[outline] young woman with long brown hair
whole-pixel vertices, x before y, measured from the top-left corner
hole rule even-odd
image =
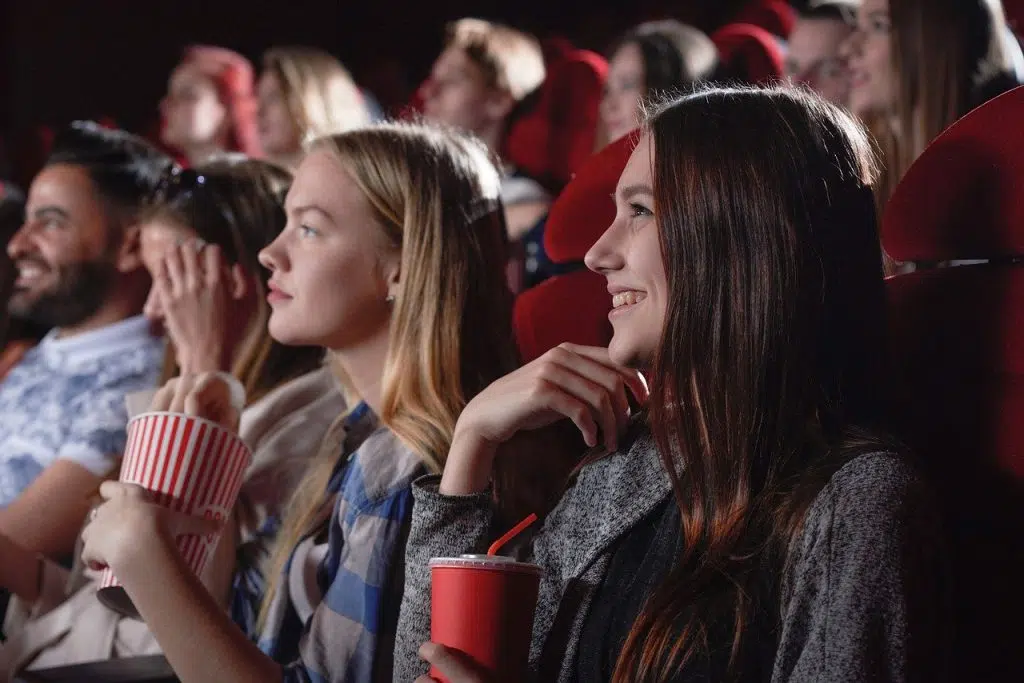
[[[908,168],[938,134],[973,108],[1020,83],[1013,64],[1021,49],[1006,23],[1000,0],[862,0],[858,9],[856,29],[843,45],[851,70],[850,110],[870,124],[882,149],[884,167],[876,191],[879,207],[883,206]]]
[[[543,568],[529,664],[536,681],[876,681],[937,680],[941,671],[941,577],[929,493],[911,466],[871,429],[885,422],[879,394],[883,345],[883,283],[870,186],[876,172],[867,134],[847,113],[802,90],[710,89],[662,105],[648,122],[615,191],[616,219],[586,257],[588,267],[607,276],[614,337],[608,349],[562,346],[496,382],[469,403],[459,419],[444,474],[417,482],[396,654],[396,680],[410,681],[427,670],[416,651],[430,636],[430,558],[482,552],[491,539],[489,479],[514,434],[570,418],[597,452],[582,467],[523,555]],[[453,650],[426,643],[419,652],[457,683],[484,680]],[[632,415],[629,394],[648,408]],[[650,381],[649,398],[638,372]]]
[[[483,144],[419,125],[388,124],[358,130],[320,141],[301,163],[287,200],[288,224],[281,236],[260,255],[270,272],[271,334],[285,344],[316,344],[328,348],[351,407],[327,439],[285,515],[261,625],[259,648],[228,619],[182,563],[172,544],[175,534],[209,532],[202,520],[177,517],[148,503],[140,489],[108,482],[101,493],[108,499],[85,532],[84,559],[112,567],[182,681],[372,681],[390,679],[394,632],[401,592],[402,557],[411,511],[411,481],[425,472],[441,471],[457,419],[466,402],[517,363],[511,327],[511,296],[502,273],[507,244],[499,197],[500,178]],[[160,403],[182,411],[187,395],[203,415],[230,423],[207,399],[223,391],[223,384],[204,374],[167,387]]]

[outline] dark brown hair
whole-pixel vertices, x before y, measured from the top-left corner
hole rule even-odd
[[[248,403],[253,403],[283,383],[313,370],[321,364],[324,354],[322,349],[311,347],[289,347],[274,341],[267,330],[270,311],[266,299],[269,272],[258,263],[258,253],[275,239],[285,226],[283,200],[291,181],[291,174],[282,168],[264,161],[227,157],[200,166],[193,170],[174,172],[189,179],[182,182],[165,182],[152,203],[144,209],[140,221],[163,220],[192,229],[205,242],[219,246],[228,262],[241,265],[248,273],[256,276],[259,291],[257,312],[251,321],[245,349],[237,354],[232,372],[245,386]],[[173,349],[169,349],[165,362],[163,381],[178,374]]]
[[[672,19],[646,22],[631,29],[618,40],[607,53],[610,59],[624,46],[632,44],[640,50],[644,65],[644,85],[646,94],[654,96],[681,95],[701,82],[714,79],[720,66],[717,48],[710,38],[700,30]]]
[[[683,554],[634,624],[615,671],[614,681],[665,681],[682,668],[710,667],[707,680],[734,680],[754,647],[765,647],[751,632],[777,614],[776,588],[788,543],[797,533],[806,507],[845,455],[869,446],[855,442],[851,425],[878,426],[881,416],[875,404],[883,354],[884,296],[880,254],[870,187],[877,171],[867,134],[850,115],[805,90],[779,89],[710,89],[672,101],[656,109],[645,128],[653,144],[654,201],[669,292],[665,326],[652,370],[649,423],[671,481],[680,512]]]
[[[1010,35],[999,0],[890,0],[892,77],[896,87],[894,111],[881,113],[873,126],[884,154],[885,171],[879,187],[879,207],[883,206],[908,168],[930,142],[946,128],[974,107],[1016,85],[1006,44]]]

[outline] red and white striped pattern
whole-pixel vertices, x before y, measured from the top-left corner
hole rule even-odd
[[[149,490],[155,503],[187,514],[222,520],[227,518],[236,500],[251,457],[251,451],[237,435],[214,423],[201,418],[176,413],[154,412],[141,415],[129,422],[126,447],[119,478],[121,482],[137,484]],[[215,534],[204,537],[182,536],[177,539],[178,548],[187,564],[197,575],[201,574],[217,540]],[[108,568],[103,574],[101,588],[120,585]]]

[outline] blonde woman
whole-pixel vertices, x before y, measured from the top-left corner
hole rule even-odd
[[[168,370],[174,372],[231,371],[246,388],[248,402],[241,416],[240,434],[255,452],[233,520],[203,581],[222,607],[230,604],[238,622],[247,623],[253,593],[260,593],[256,564],[268,543],[259,531],[266,519],[276,517],[301,477],[313,451],[345,404],[330,371],[322,367],[323,349],[286,346],[274,340],[266,330],[271,311],[267,299],[269,274],[258,264],[258,252],[272,242],[284,227],[283,196],[291,180],[290,173],[265,162],[224,160],[183,171],[176,169],[165,177],[152,204],[140,214],[140,256],[155,282],[144,310],[151,323],[164,327],[170,340]],[[0,649],[0,680],[25,668],[38,669],[62,664],[160,652],[143,622],[119,618],[95,600],[96,584],[76,571],[72,581],[63,566],[39,560],[24,549],[0,542],[0,585],[12,589],[19,599],[8,613],[5,631],[9,639]]]
[[[350,132],[316,144],[300,166],[287,200],[288,227],[260,256],[270,270],[271,334],[281,343],[322,345],[330,349],[351,406],[299,489],[283,525],[263,616],[260,649],[231,622],[182,563],[171,542],[176,534],[209,532],[206,521],[176,516],[148,503],[143,490],[115,483],[104,484],[104,503],[85,533],[84,560],[113,568],[159,642],[181,681],[390,681],[394,635],[402,589],[404,542],[412,510],[411,482],[425,472],[441,472],[457,418],[467,401],[515,365],[509,293],[503,274],[506,244],[499,194],[500,178],[483,144],[419,125],[389,124]],[[208,374],[166,387],[161,404],[181,409],[187,401],[203,416],[218,418],[210,398],[225,388]]]
[[[274,161],[290,168],[297,167],[303,156],[305,144],[317,138],[338,134],[366,125],[370,122],[370,115],[362,94],[343,65],[328,53],[312,47],[278,47],[264,53],[263,70],[258,82],[258,131],[264,153]]]

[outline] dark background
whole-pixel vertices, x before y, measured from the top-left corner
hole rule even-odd
[[[426,73],[439,47],[445,22],[464,16],[479,16],[503,21],[543,36],[559,32],[579,45],[600,51],[614,35],[640,19],[670,15],[710,28],[720,22],[737,2],[730,0],[624,0],[582,3],[557,0],[513,0],[489,3],[452,0],[365,0],[356,3],[337,0],[83,0],[0,0],[0,44],[2,52],[0,131],[11,133],[37,124],[61,125],[75,118],[109,116],[125,127],[136,131],[151,125],[169,73],[187,43],[209,43],[233,48],[257,62],[262,51],[275,44],[306,44],[324,47],[344,61],[361,84],[373,91],[386,106],[399,105]]]

